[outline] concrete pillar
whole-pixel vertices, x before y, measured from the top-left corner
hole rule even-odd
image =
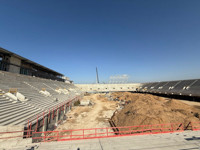
[[[59,109],[57,110],[56,119],[56,124],[59,120]]]
[[[68,106],[69,107],[67,104],[66,111],[67,113],[69,110]]]
[[[63,112],[65,115],[66,111],[66,105],[64,105],[64,109]]]
[[[47,126],[48,120],[47,115],[44,119],[44,123],[42,131],[45,132],[43,131],[47,131]]]
[[[12,56],[10,58],[10,63],[15,65],[9,65],[9,72],[16,73],[20,73],[21,60],[19,58]]]

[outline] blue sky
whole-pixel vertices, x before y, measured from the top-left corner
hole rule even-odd
[[[0,0],[0,47],[7,49],[68,76],[77,83],[95,83],[95,68],[98,67],[100,82],[107,82],[110,75],[124,74],[128,74],[132,82],[142,82],[185,79],[200,78],[200,0],[102,0],[78,0],[31,0]]]

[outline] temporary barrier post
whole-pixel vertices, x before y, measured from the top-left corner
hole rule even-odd
[[[59,130],[57,133],[57,142],[59,139]]]
[[[70,132],[70,139],[72,139],[72,129]]]
[[[172,133],[174,131],[173,127],[173,124],[171,122],[171,129]]]
[[[107,134],[107,138],[108,136],[108,128],[106,128]]]
[[[46,138],[46,133],[44,133],[43,139],[44,143]]]

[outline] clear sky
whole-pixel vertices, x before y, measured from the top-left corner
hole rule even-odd
[[[134,82],[142,82],[185,79],[200,78],[200,0],[89,0],[28,0],[0,0],[0,47],[7,49],[68,76],[77,83],[95,83],[95,68],[98,67],[100,82],[107,82],[110,75],[127,74],[131,77],[130,80]]]

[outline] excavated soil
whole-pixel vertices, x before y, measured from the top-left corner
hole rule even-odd
[[[91,94],[87,96],[84,96],[82,100],[90,100],[92,104],[93,105],[85,106],[80,106],[72,107],[71,111],[66,114],[67,120],[62,125],[58,125],[60,126],[55,130],[59,130],[78,129],[99,128],[105,127],[109,127],[110,125],[108,121],[108,119],[110,119],[115,111],[117,107],[117,102],[113,101],[108,101],[108,98],[104,96],[106,95],[104,94]]]
[[[188,129],[192,126],[188,126],[190,122],[196,122],[200,121],[200,103],[196,102],[192,102],[183,100],[178,100],[156,96],[148,94],[144,94],[125,92],[116,92],[109,94],[89,94],[86,96],[84,96],[82,100],[90,100],[93,105],[85,106],[77,106],[72,108],[71,111],[66,114],[67,120],[62,123],[56,130],[84,129],[95,128],[101,128],[110,127],[108,120],[111,118],[114,123],[117,127],[131,126],[144,125],[149,125],[175,123],[182,123],[183,127]],[[67,131],[59,134],[68,137],[71,133]],[[94,134],[92,130],[86,130],[83,134]],[[81,135],[83,131],[73,131],[73,134]],[[51,133],[50,135],[55,136],[58,134],[56,133]],[[177,130],[181,126],[176,126]],[[137,129],[140,127],[135,127],[133,128]],[[121,128],[120,131],[125,130]]]
[[[200,121],[200,109],[193,105],[189,105],[179,100],[172,99],[168,98],[165,98],[148,94],[131,93],[127,92],[115,92],[117,93],[112,93],[112,98],[126,101],[130,101],[123,109],[115,113],[115,114],[112,118],[116,126],[124,126],[145,125],[161,124],[168,123],[183,123],[184,127],[188,126],[189,122],[196,122]],[[189,103],[188,100],[187,103]]]

